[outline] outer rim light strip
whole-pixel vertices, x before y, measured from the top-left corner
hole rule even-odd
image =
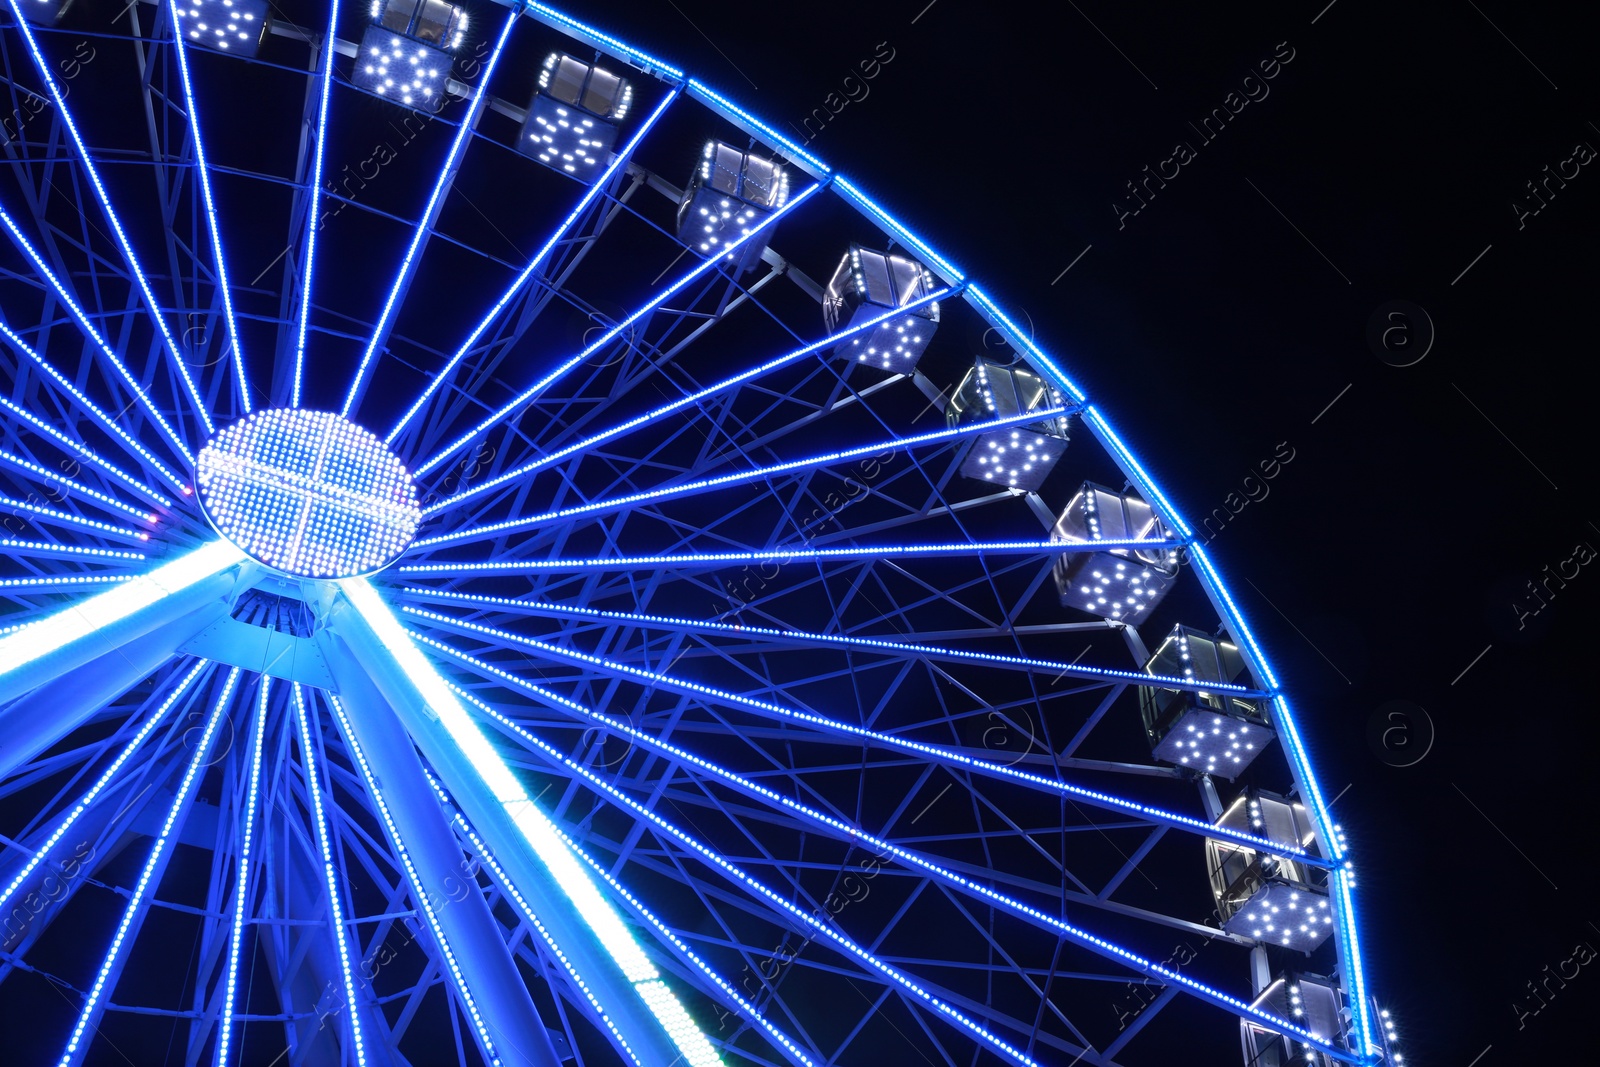
[[[1139,970],[1171,980],[1176,973],[1101,938],[957,874],[915,852],[893,844],[758,785],[640,731],[614,724],[594,711],[525,682],[521,687],[545,697],[555,696],[555,703],[580,711],[674,756],[765,797],[771,803],[802,816],[854,841],[897,856],[904,866],[920,869],[1066,937],[1109,951],[1101,953]],[[1260,1010],[1233,996],[1191,980],[1181,983],[1198,996],[1235,1010],[1240,1010],[1262,1024],[1300,1040],[1312,1040],[1330,1052],[1337,1051],[1298,1025]],[[578,764],[504,715],[456,687],[456,691],[519,736],[525,738],[569,768],[578,769]],[[593,783],[604,783],[590,771],[580,772]],[[607,784],[606,791],[622,795]]]
[[[895,438],[853,448],[657,488],[569,507],[522,519],[514,519],[414,541],[412,548],[455,542],[498,532],[537,525],[610,509],[622,508],[652,500],[665,499],[761,479],[781,474],[842,462],[888,449],[899,449],[946,443],[1004,428],[1022,426],[1068,412],[1066,408],[1057,407],[903,438]],[[425,511],[424,515],[450,506],[450,501],[444,501]]]
[[[24,511],[39,517],[41,521],[93,530],[104,535],[142,542],[149,541],[150,537],[148,533],[61,511],[38,504],[16,500],[0,495],[0,506],[15,511]]]
[[[334,51],[331,44],[336,34],[339,0],[330,0],[327,28],[321,43],[322,71],[312,175],[309,185],[310,199],[307,211],[307,236],[292,381],[290,407],[297,407],[301,405],[304,361],[309,321],[317,234],[319,229],[320,199]]]
[[[1370,1001],[1366,994],[1358,925],[1355,920],[1353,895],[1351,890],[1350,873],[1347,869],[1334,871],[1334,884],[1337,903],[1335,908],[1347,952],[1354,962],[1350,972],[1354,987],[1350,999],[1354,1002],[1358,1028],[1357,1035],[1369,1056],[1376,1056],[1382,1050],[1375,1037],[1370,1012]]]
[[[339,723],[341,733],[351,755],[356,763],[385,827],[389,839],[403,866],[413,898],[422,910],[448,967],[456,990],[492,1063],[498,1066],[501,1062],[475,999],[472,995],[437,917],[436,912],[390,813],[379,787],[341,704],[333,693],[323,692]]]
[[[1035,1061],[959,1011],[930,994],[913,980],[842,933],[823,923],[710,848],[641,804],[510,721],[505,720],[535,750],[553,762],[581,776],[596,789],[637,815],[649,821],[710,863],[754,896],[761,898],[818,931],[837,945],[842,954],[849,955],[919,997],[939,1014],[976,1036],[1010,1058],[1029,1067],[1041,1067]]]
[[[467,112],[460,122],[455,136],[413,237],[400,266],[344,401],[339,415],[348,419],[357,404],[367,372],[374,363],[377,351],[397,310],[400,294],[412,272],[414,262],[427,238],[431,235],[436,210],[447,186],[452,184],[462,149],[467,142],[487,97],[487,87],[520,14],[520,4],[514,4],[479,79],[478,86]]]
[[[867,331],[882,323],[950,295],[953,290],[941,289],[916,302],[893,310],[770,360],[758,366],[720,381],[687,396],[671,402],[513,469],[475,487],[462,491],[447,499],[444,503],[458,503],[513,479],[536,471],[574,453],[582,452],[649,422],[695,404],[701,400],[839,343],[852,336]]]
[[[101,995],[110,992],[106,986],[135,920],[142,911],[146,892],[154,888],[151,884],[156,868],[160,865],[174,828],[192,800],[199,773],[202,769],[240,673],[236,666],[230,671],[202,736],[194,751],[165,821],[129,899],[111,945],[98,971],[95,983],[86,996],[77,1022],[58,1063],[58,1067],[69,1067],[75,1059],[85,1031],[98,1014]]]
[[[32,262],[42,278],[56,291],[58,297],[73,315],[86,337],[100,349],[121,377],[124,385],[138,401],[146,414],[162,431],[178,455],[192,466],[193,456],[185,442],[162,415],[150,397],[89,319],[86,313],[51,270],[8,213],[0,206],[0,221],[12,235],[13,242]],[[162,465],[154,464],[180,491],[184,485]],[[118,433],[132,444],[132,437],[119,429]],[[9,0],[14,6],[20,0]],[[26,22],[18,15],[19,24]],[[141,455],[146,454],[136,446]]]
[[[89,808],[154,729],[163,721],[167,714],[203,670],[210,666],[209,661],[202,659],[184,676],[91,787],[79,799],[71,810],[27,861],[8,885],[0,893],[0,909],[4,906],[32,872],[48,857],[50,851]]]
[[[730,112],[744,122],[754,127],[776,147],[781,147],[793,158],[804,160],[824,176],[833,174],[831,168],[786,137],[696,79],[690,79],[688,83],[692,95],[713,106]]]
[[[968,285],[967,292],[975,302],[1002,325],[1014,346],[1025,348],[1032,357],[1053,369],[1058,382],[1075,401],[1081,404],[1087,403],[1086,395],[1022,330],[989,299],[976,283]]]
[[[560,841],[555,825],[528,795],[517,778],[449,686],[370,583],[359,578],[340,581],[341,590],[433,710],[448,735],[474,765],[481,779],[507,812],[539,860],[566,895],[575,912],[637,992],[639,986],[661,976],[622,921],[620,916]],[[640,999],[674,1044],[683,1049],[680,1033],[641,992]]]
[[[456,629],[483,634],[502,642],[527,647],[553,657],[574,660],[653,683],[700,694],[762,714],[800,722],[952,763],[1001,779],[1015,781],[1104,808],[1213,838],[1227,838],[1262,852],[1284,856],[1312,866],[1328,867],[1327,861],[1271,841],[1112,795],[959,753],[946,748],[894,736],[808,712],[804,712],[651,671],[616,663],[606,658],[558,647],[489,627],[402,605],[404,612]],[[503,678],[515,677],[473,656],[426,635],[411,630],[411,637],[461,662]],[[557,696],[559,702],[581,710],[580,706]]]
[[[190,373],[186,362],[180,354],[157,301],[99,175],[98,170],[60,91],[50,63],[44,57],[30,27],[21,10],[21,0],[9,0],[16,19],[16,28],[20,30],[34,59],[37,70],[55,102],[61,119],[79,152],[80,162],[91,183],[107,220],[111,225],[117,241],[146,301],[150,316],[156,325],[171,359],[187,389],[196,414],[208,435],[215,429],[208,410]]]
[[[960,283],[965,280],[964,274],[952,264],[939,255],[880,207],[857,187],[841,176],[836,176],[836,186],[840,193],[863,209],[877,221],[890,230],[895,238],[912,247],[924,258],[944,271],[948,281]]]
[[[485,845],[458,810],[446,808],[455,825],[472,841],[485,865],[490,868],[506,893],[545,942],[550,951],[563,966],[579,991],[584,995],[598,1018],[630,1061],[642,1067],[641,1062],[593,992],[522,895],[515,887],[508,875],[493,857],[491,850]],[[451,802],[430,771],[429,780],[442,803],[447,805]]]
[[[418,586],[401,586],[398,592],[427,600],[452,602],[523,611],[536,614],[612,620],[673,629],[685,627],[735,635],[757,635],[801,640],[979,662],[988,662],[1042,672],[1075,673],[1081,677],[1105,676],[1109,680],[1190,690],[1216,691],[1249,696],[1264,696],[1259,691],[1227,683],[1200,683],[1181,678],[1002,654],[932,647],[874,638],[791,630],[649,614],[573,607],[546,601],[532,601],[482,594],[470,594]]]
[[[232,1033],[233,1011],[236,1000],[239,966],[244,924],[248,901],[250,855],[263,754],[271,677],[260,675],[258,683],[258,699],[248,789],[242,820],[242,841],[235,884],[235,905],[228,954],[225,996],[219,1019],[219,1033],[216,1060],[217,1067],[226,1067]]]
[[[307,790],[312,800],[315,834],[322,857],[325,884],[329,895],[329,925],[334,935],[342,974],[357,1067],[364,1067],[366,1061],[360,1014],[357,1004],[356,989],[350,959],[349,935],[338,889],[338,881],[329,837],[330,829],[322,803],[322,784],[301,686],[297,681],[293,686],[293,698],[296,712]]]
[[[667,95],[597,180],[588,187],[576,206],[476,327],[446,364],[432,379],[418,398],[383,440],[386,445],[392,445],[394,441],[432,396],[449,378],[456,367],[485,331],[542,265],[549,254],[564,237],[570,227],[609,183],[616,171],[628,162],[637,146],[668,107],[677,97],[679,90],[675,89]]]
[[[234,367],[243,414],[249,414],[251,410],[249,388],[231,295],[224,252],[221,240],[207,162],[200,129],[200,120],[190,76],[182,27],[181,0],[168,0],[173,22],[175,48],[194,146],[197,167],[217,273],[217,283],[221,294],[230,344],[233,349]]]
[[[141,495],[170,507],[173,501],[150,488],[101,457],[91,449],[71,439],[5,397],[0,396],[0,408],[24,420],[38,432],[48,437],[58,446],[70,451],[85,460],[97,469],[110,475],[134,489]]]
[[[87,486],[38,464],[4,450],[0,450],[0,462],[10,465],[63,488],[67,491],[110,509],[119,511],[141,521],[153,523],[158,521],[159,516]]]
[[[1144,539],[1107,539],[1096,541],[1035,541],[975,542],[919,545],[773,549],[758,551],[605,558],[525,560],[498,562],[488,560],[456,563],[429,563],[398,565],[397,572],[428,575],[582,569],[587,568],[644,568],[692,565],[721,565],[767,561],[786,563],[863,558],[868,559],[1048,552],[1064,553],[1115,548],[1179,548],[1177,542]]]
[[[433,774],[428,772],[429,783],[454,824],[469,838],[477,852],[565,968],[617,1038],[630,1058],[637,1059],[565,954],[560,949],[527,902],[492,856],[492,852],[472,828]],[[649,999],[644,992],[645,987],[657,987],[682,1017],[676,1028],[668,1024],[663,1012],[652,1009],[679,1049],[684,1060],[691,1065],[721,1065],[722,1061],[664,982],[657,978],[634,983],[634,988],[648,1004]],[[559,826],[554,826],[556,836],[616,888],[616,883],[581,852]],[[452,682],[449,688],[472,703],[478,703]],[[685,1034],[686,1041],[678,1039],[685,1019],[692,1034]],[[639,907],[630,895],[622,891],[629,903]],[[699,1044],[693,1043],[693,1037],[700,1037]],[[684,947],[673,938],[678,947]]]
[[[586,38],[592,43],[605,49],[612,49],[624,56],[636,60],[648,70],[664,73],[681,80],[684,76],[682,71],[635,48],[616,38],[601,32],[557,10],[530,0],[525,6],[528,13],[557,27],[564,32]]]
[[[539,396],[549,385],[597,351],[609,344],[629,326],[651,312],[699,277],[719,267],[725,257],[774,226],[780,220],[823,188],[823,184],[813,184],[736,240],[728,244],[715,256],[703,260],[607,332],[598,340],[570,358],[540,380],[452,442],[415,470],[415,476],[422,476],[471,441]]]
[[[104,430],[121,439],[131,450],[171,483],[182,486],[181,480],[99,407],[58,370],[43,358],[1,319],[0,330],[16,349],[26,356],[63,390],[68,393],[86,414]],[[141,485],[126,474],[116,472],[165,506],[171,506],[171,500]]]
[[[6,538],[0,540],[0,548],[7,553],[38,554],[48,556],[80,556],[95,560],[118,560],[143,561],[147,557],[142,553],[131,551],[64,545],[45,542],[24,541]]]

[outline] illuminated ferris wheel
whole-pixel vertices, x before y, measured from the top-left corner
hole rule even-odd
[[[29,1062],[278,1064],[1131,1064],[1190,1060],[1278,1067],[1401,1061],[1364,981],[1348,860],[1284,693],[1201,543],[1102,413],[974,280],[806,149],[672,65],[540,4],[430,0],[139,0],[126,6],[6,0],[7,176],[0,184],[3,572],[0,581],[0,990],[12,1054]]]

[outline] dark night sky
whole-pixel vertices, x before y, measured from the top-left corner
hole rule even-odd
[[[1463,0],[1406,7],[1356,0],[1218,4],[916,0],[808,7],[714,0],[636,0],[624,5],[574,1],[563,8],[686,68],[793,136],[812,111],[853,96],[805,145],[938,245],[1024,321],[1116,422],[1192,522],[1227,506],[1262,461],[1292,453],[1266,494],[1231,515],[1210,546],[1295,698],[1316,766],[1355,851],[1373,988],[1398,1017],[1407,1064],[1459,1067],[1556,1062],[1600,999],[1600,979],[1586,967],[1538,1005],[1526,989],[1585,942],[1600,947],[1600,912],[1584,872],[1595,835],[1582,815],[1597,734],[1583,627],[1600,602],[1600,515],[1592,495],[1592,329],[1600,204],[1600,111],[1588,24],[1566,5]],[[1372,326],[1395,300],[1408,302],[1411,347],[1383,349]],[[1246,90],[1254,97],[1208,140],[1196,126]],[[1191,1063],[1237,1063],[1232,1046],[1187,1052]],[[846,83],[874,58],[876,77]]]
[[[798,123],[885,41],[895,57],[807,146],[878,196],[1034,322],[1038,339],[1112,412],[1191,519],[1215,509],[1284,441],[1296,459],[1215,537],[1214,549],[1297,698],[1322,779],[1355,846],[1375,988],[1397,1013],[1409,1062],[1446,1065],[1544,1063],[1565,1052],[1600,995],[1600,979],[1583,971],[1537,1012],[1525,986],[1600,936],[1585,857],[1596,701],[1577,665],[1594,662],[1582,630],[1600,603],[1600,582],[1576,548],[1600,543],[1592,476],[1592,321],[1600,179],[1574,159],[1575,145],[1600,146],[1594,65],[1582,16],[1558,5],[1333,3],[1194,5],[921,0],[808,10],[702,0],[574,7],[633,35],[777,122]],[[1401,368],[1381,361],[1365,339],[1369,317],[1395,299],[1422,306],[1438,334],[1425,359]],[[1211,142],[1192,129],[1283,42],[1294,56]],[[1374,720],[1427,749],[1420,718],[1384,719],[1396,699],[1424,709],[1435,736],[1420,763],[1389,767],[1367,740]],[[1161,166],[1181,140],[1196,153],[1138,214],[1119,220],[1127,182]],[[1538,206],[1524,187],[1548,168],[1579,172]],[[1578,575],[1535,601],[1526,588],[1548,568]]]

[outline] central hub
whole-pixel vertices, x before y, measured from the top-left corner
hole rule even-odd
[[[366,575],[389,565],[410,545],[422,518],[414,483],[408,471],[381,440],[365,429],[333,413],[281,407],[256,412],[219,431],[196,457],[196,479],[199,498],[206,515],[222,535],[260,563],[295,577],[328,579]]]

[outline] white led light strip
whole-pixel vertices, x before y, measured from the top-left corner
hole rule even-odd
[[[219,1019],[219,1033],[216,1060],[217,1067],[226,1067],[230,1049],[245,919],[249,905],[249,874],[256,805],[259,789],[271,679],[263,674],[258,682],[258,697],[247,794],[239,822],[242,836],[235,882],[235,901],[228,955],[225,996]]]
[[[100,998],[109,992],[106,988],[119,959],[121,949],[130,936],[134,923],[144,910],[144,900],[159,867],[164,867],[163,859],[174,830],[193,797],[199,774],[208,763],[207,757],[219,725],[223,720],[241,669],[235,667],[230,672],[200,740],[196,745],[183,778],[139,879],[130,895],[120,923],[92,987],[86,996],[76,1024],[57,1066],[69,1067],[75,1060],[85,1032],[99,1013]]]
[[[430,707],[449,736],[461,750],[568,899],[577,914],[632,985],[649,1011],[692,1065],[721,1063],[702,1032],[682,1011],[675,998],[663,999],[655,985],[661,975],[590,877],[565,846],[556,827],[528,795],[517,778],[428,659],[418,649],[377,591],[365,579],[348,579],[338,583],[346,597]]]

